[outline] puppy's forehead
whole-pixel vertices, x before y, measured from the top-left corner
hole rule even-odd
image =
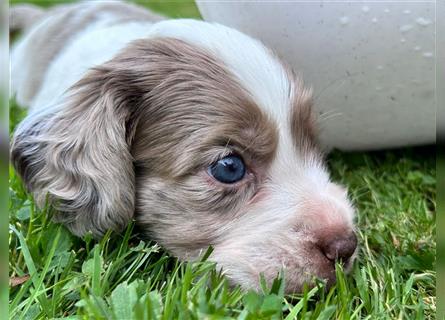
[[[293,94],[293,87],[287,71],[279,61],[272,55],[270,51],[259,42],[233,29],[217,24],[206,23],[200,21],[183,19],[166,21],[156,24],[151,31],[151,36],[165,36],[183,40],[189,43],[205,49],[222,61],[232,74],[236,76],[242,86],[250,93],[256,104],[277,122],[283,124],[287,118]]]

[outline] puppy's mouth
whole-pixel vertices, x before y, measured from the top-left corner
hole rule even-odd
[[[337,281],[336,272],[337,267],[341,268],[342,272],[348,274],[351,270],[354,264],[357,254],[358,249],[359,248],[355,247],[354,251],[349,257],[336,259],[329,258],[326,254],[318,250],[313,250],[312,254],[314,258],[313,264],[315,268],[314,276],[319,279],[325,281],[325,287],[328,291]]]
[[[315,277],[325,282],[325,289],[328,290],[337,283],[337,265],[346,275],[350,272],[353,266],[355,259],[355,252],[352,257],[345,260],[345,261],[341,260],[337,260],[333,261],[328,259],[324,257],[325,262],[320,266],[318,271]]]

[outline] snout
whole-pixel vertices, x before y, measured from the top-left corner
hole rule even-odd
[[[352,231],[348,231],[350,232],[332,233],[328,232],[322,235],[318,243],[318,247],[325,257],[332,262],[340,262],[344,264],[348,263],[353,255],[357,247],[357,239],[356,234]]]
[[[343,230],[345,229],[335,230],[325,229],[318,233],[318,240],[317,247],[326,258],[332,263],[339,262],[347,266],[351,260],[357,248],[357,237],[355,233],[351,230]]]

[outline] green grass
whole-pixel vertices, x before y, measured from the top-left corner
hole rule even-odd
[[[351,273],[347,276],[337,269],[338,283],[326,293],[323,289],[323,284],[302,294],[290,296],[283,294],[282,280],[278,279],[271,288],[264,288],[261,293],[243,292],[238,288],[230,288],[227,282],[204,257],[199,263],[181,263],[169,256],[156,244],[139,240],[131,224],[123,234],[108,234],[99,242],[87,237],[81,239],[73,236],[64,228],[51,222],[51,208],[38,209],[30,196],[26,194],[18,176],[10,168],[10,227],[9,240],[10,318],[17,319],[79,318],[84,319],[231,319],[435,319],[435,156],[433,148],[416,148],[393,151],[370,153],[331,153],[329,163],[334,179],[348,186],[352,198],[357,208],[360,246],[360,256]],[[11,131],[26,113],[11,101]],[[167,3],[167,13],[186,16],[180,7]],[[160,12],[165,9],[160,1],[156,3]],[[187,8],[196,8],[181,2]]]
[[[149,7],[152,10],[170,17],[177,18],[200,18],[200,14],[194,1],[186,0],[128,0],[137,4]],[[44,7],[49,7],[59,3],[77,2],[79,0],[9,0],[10,4],[12,5],[20,3],[32,3]]]

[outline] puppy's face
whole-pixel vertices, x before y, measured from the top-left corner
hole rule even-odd
[[[280,270],[284,269],[289,291],[300,290],[303,282],[317,276],[332,282],[335,278],[335,254],[349,266],[357,243],[353,232],[353,212],[344,189],[330,182],[315,141],[314,122],[311,112],[311,94],[288,72],[284,73],[289,86],[277,95],[281,99],[271,106],[265,106],[265,100],[274,96],[265,92],[258,97],[235,74],[224,61],[192,46],[175,41],[160,41],[159,46],[181,53],[175,62],[165,63],[172,65],[162,83],[172,93],[155,95],[148,104],[155,110],[141,117],[132,148],[136,170],[136,220],[150,235],[176,255],[184,259],[194,259],[211,244],[215,248],[211,259],[215,260],[230,279],[247,287],[257,287],[260,273],[270,280],[276,277]],[[281,79],[263,79],[267,84]],[[275,85],[269,90],[278,90]]]
[[[146,233],[175,255],[183,259],[195,259],[210,245],[214,248],[211,257],[233,282],[247,288],[258,288],[260,274],[271,280],[284,269],[288,292],[299,291],[314,275],[332,283],[335,279],[335,261],[340,258],[349,269],[357,246],[353,231],[353,211],[343,188],[330,182],[316,144],[310,94],[278,60],[265,50],[257,60],[228,57],[181,40],[162,38],[135,42],[117,57],[88,74],[72,91],[72,95],[60,109],[18,132],[13,145],[13,157],[16,167],[38,199],[49,193],[60,212],[57,218],[78,235],[90,230],[99,235],[109,228],[122,229],[135,212],[135,219]]]

